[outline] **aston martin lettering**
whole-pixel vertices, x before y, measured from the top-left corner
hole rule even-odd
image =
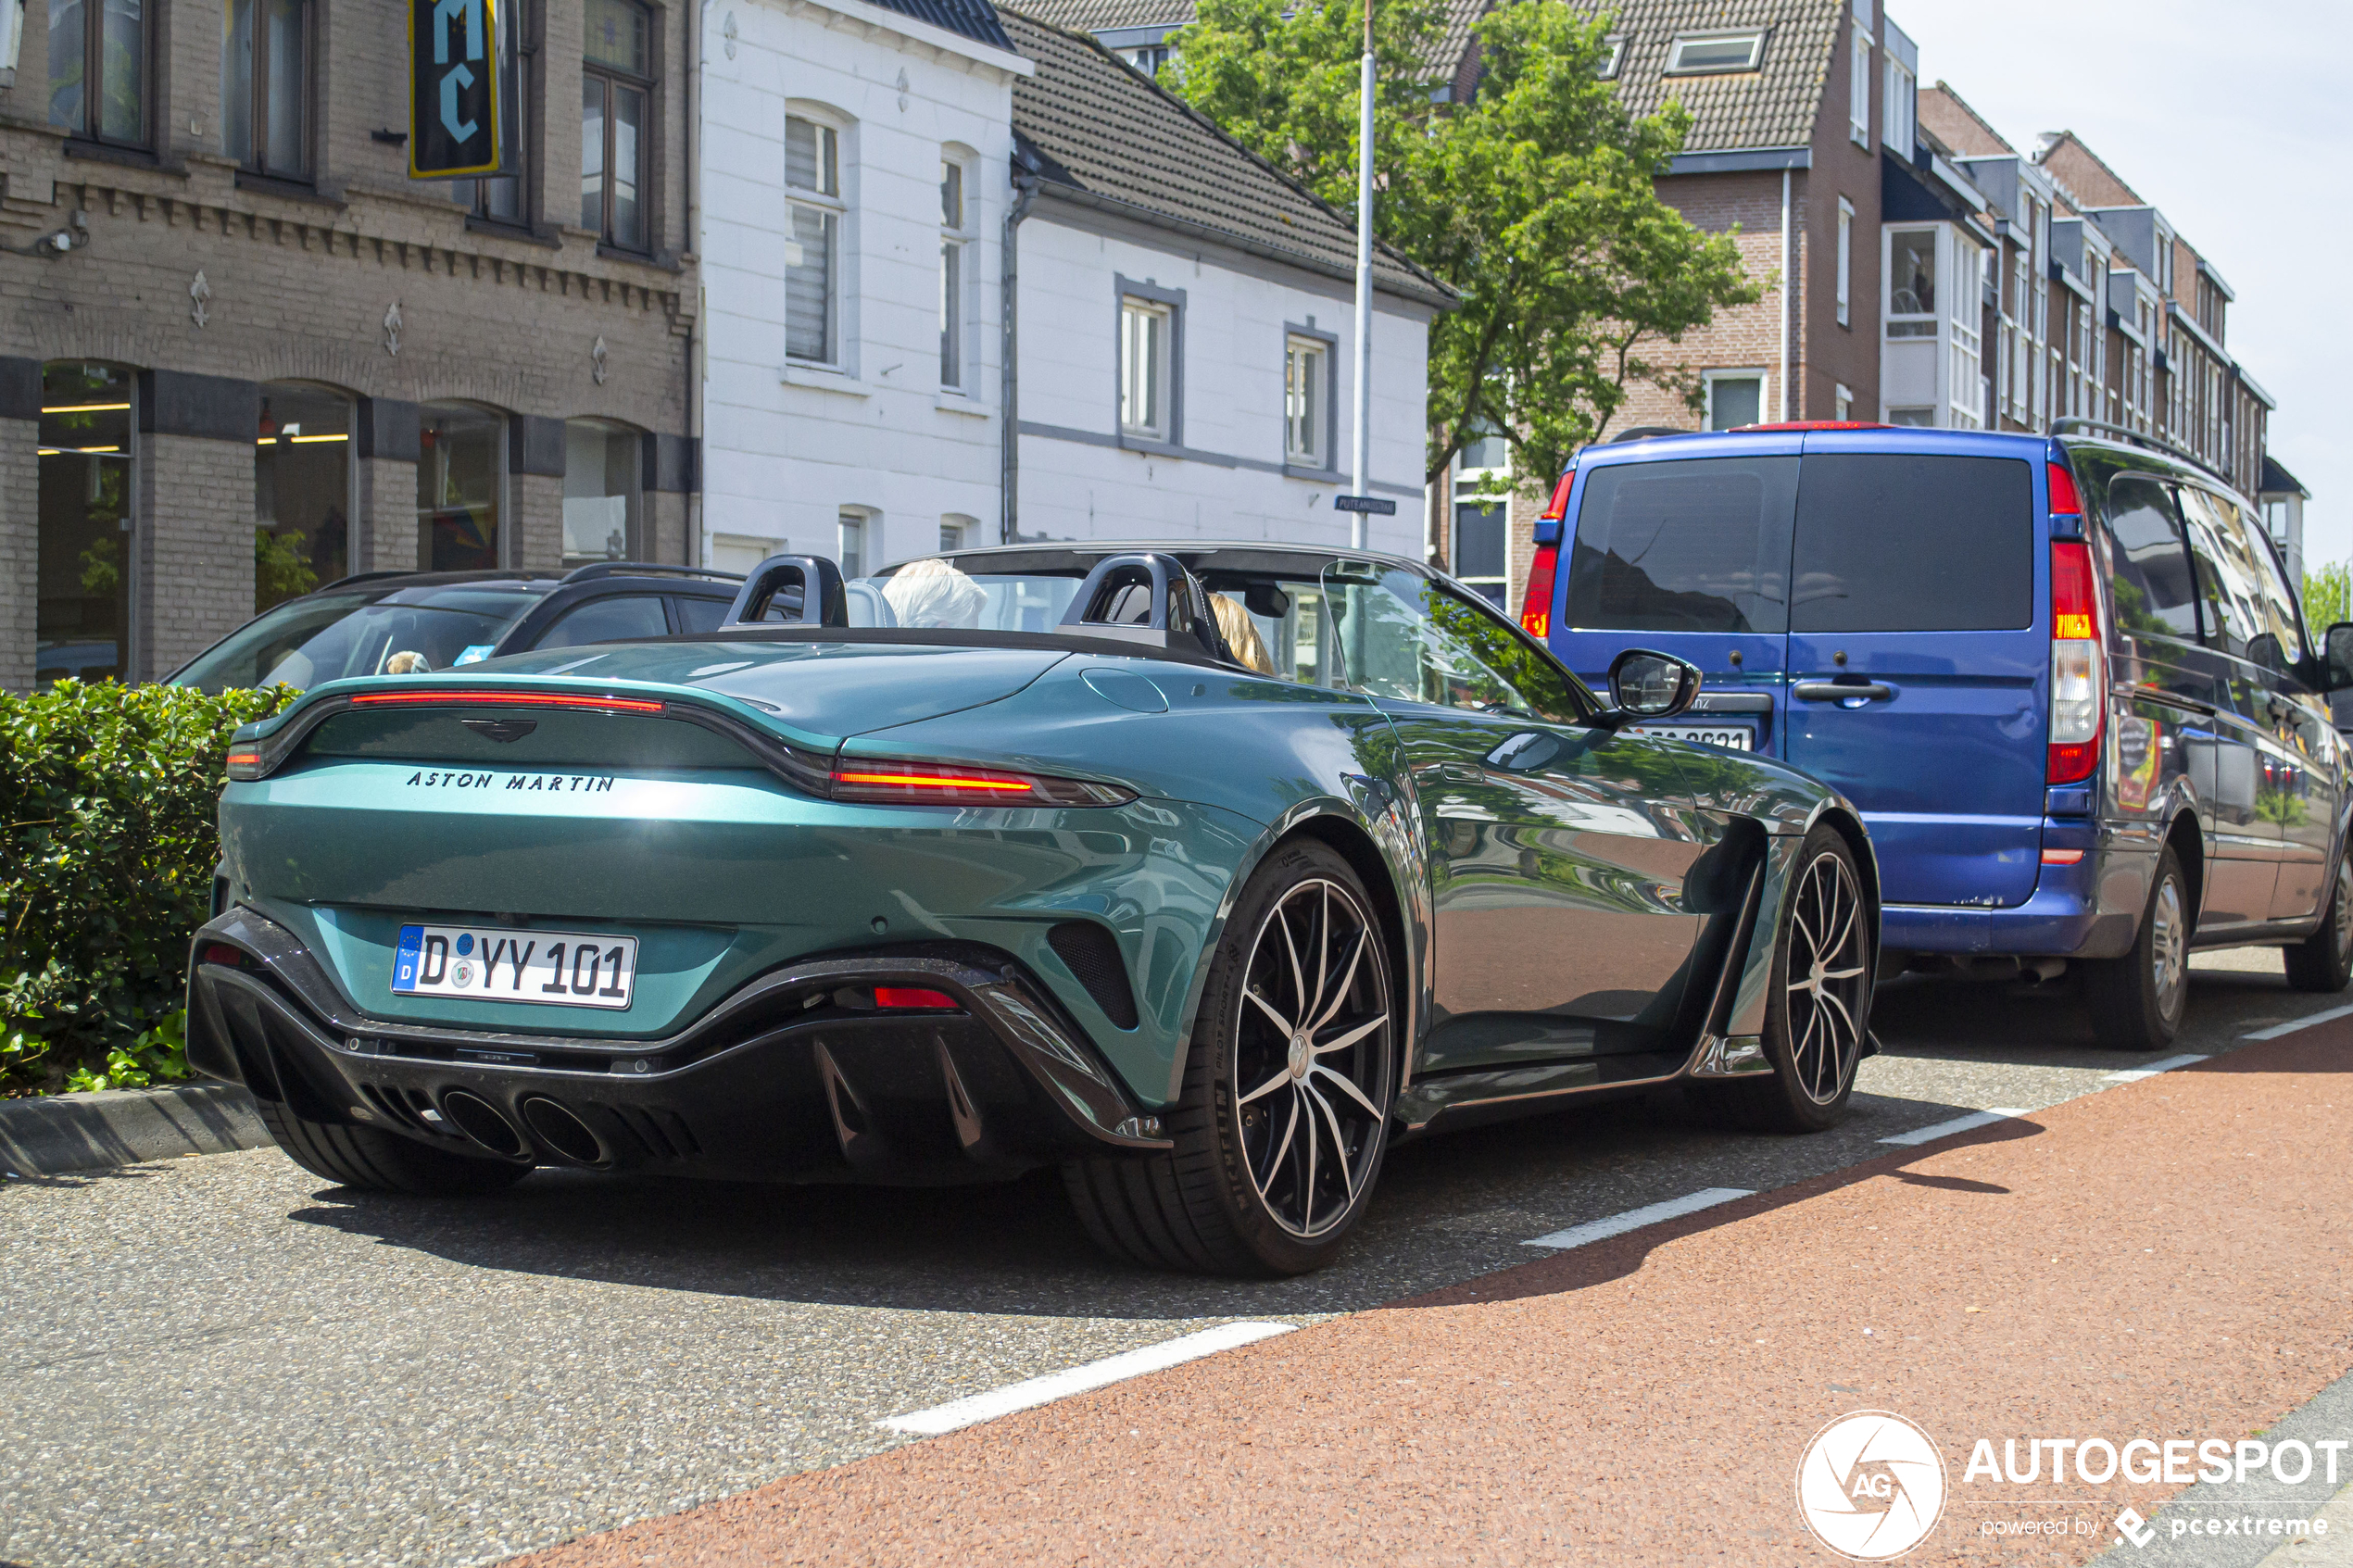
[[[420,770],[405,782],[409,787],[471,789],[502,788],[507,791],[558,793],[610,793],[616,781],[612,776],[543,774],[503,774],[473,771],[438,771]]]

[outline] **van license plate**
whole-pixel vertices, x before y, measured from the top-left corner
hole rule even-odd
[[[1746,751],[1753,750],[1753,730],[1745,725],[1713,726],[1680,725],[1646,725],[1637,727],[1640,733],[1663,738],[1710,745],[1729,749]]]
[[[637,958],[638,938],[547,931],[412,923],[401,927],[394,959],[391,990],[396,994],[619,1010],[630,1007]]]

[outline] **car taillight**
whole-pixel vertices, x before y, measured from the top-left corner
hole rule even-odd
[[[1136,798],[1135,792],[1113,785],[1012,771],[888,759],[843,759],[831,773],[830,796],[835,799],[862,803],[905,805],[1102,806],[1123,805]]]
[[[2051,703],[2046,777],[2048,784],[2073,784],[2087,778],[2095,767],[2106,707],[2104,644],[2098,617],[2095,583],[2089,546],[2080,541],[2057,541],[2052,545]]]
[[[262,753],[258,749],[237,749],[228,753],[226,759],[227,773],[232,780],[251,781],[262,777]]]
[[[2055,463],[2046,464],[2046,477],[2050,512],[2055,515],[2080,515],[2082,507],[2070,470]]]
[[[1548,638],[1550,609],[1554,596],[1558,552],[1558,545],[1547,544],[1537,546],[1530,565],[1520,619],[1523,627],[1539,639]]]
[[[875,993],[876,1008],[890,1010],[937,1010],[957,1008],[957,1003],[950,996],[934,989],[914,987],[876,986]]]

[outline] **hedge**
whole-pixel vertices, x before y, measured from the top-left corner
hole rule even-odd
[[[219,859],[216,814],[229,738],[238,725],[274,712],[293,695],[282,689],[208,695],[186,688],[67,681],[31,696],[0,696],[0,1096],[145,1085],[188,1073],[181,1048],[186,954],[192,934],[208,916],[213,872]]]

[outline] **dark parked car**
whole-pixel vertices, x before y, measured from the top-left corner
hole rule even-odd
[[[1632,641],[1694,661],[1706,675],[1695,709],[1659,733],[1780,757],[1856,801],[1866,817],[1883,876],[1883,949],[1924,966],[2050,975],[2081,964],[2097,1033],[2114,1047],[2158,1049],[2175,1036],[2191,947],[2278,944],[2296,987],[2335,992],[2353,968],[2353,869],[2347,851],[2347,752],[2322,694],[2348,684],[2344,659],[2317,646],[2252,505],[2210,470],[2129,433],[2063,420],[2057,437],[1857,425],[1784,425],[1611,444],[1581,452],[1536,532],[1539,550],[1523,619],[1574,671],[1598,671]],[[2330,648],[2353,647],[2351,626],[2329,634]]]
[[[595,563],[569,571],[383,571],[348,577],[270,608],[167,677],[165,683],[214,692],[282,684],[306,689],[333,679],[386,673],[426,673],[445,671],[506,654],[613,640],[710,632],[724,621],[742,579],[736,573],[617,560]]]

